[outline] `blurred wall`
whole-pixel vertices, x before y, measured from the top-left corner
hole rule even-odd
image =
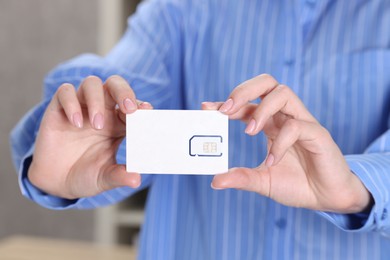
[[[15,171],[12,165],[9,149],[9,132],[23,114],[39,101],[42,93],[42,80],[45,74],[58,63],[83,52],[96,52],[98,0],[85,0],[81,1],[73,0],[0,0],[0,142],[0,238],[15,234],[22,234],[57,237],[83,239],[89,240],[93,238],[93,211],[52,211],[42,208],[28,201],[20,195]]]

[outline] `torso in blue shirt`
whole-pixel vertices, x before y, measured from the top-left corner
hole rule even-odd
[[[83,57],[59,68],[51,77],[53,88],[66,76],[93,73],[104,78],[117,69],[128,77],[139,98],[155,104],[156,108],[199,109],[202,101],[224,101],[238,84],[261,73],[268,73],[294,90],[310,111],[330,132],[344,154],[360,154],[377,138],[387,130],[390,106],[390,1],[220,1],[147,1],[130,23],[130,29],[119,44],[103,61],[96,59],[93,70],[86,69],[91,58]],[[143,187],[150,186],[147,204],[147,213],[141,239],[140,259],[330,259],[390,259],[390,243],[378,228],[373,211],[369,220],[356,223],[359,218],[333,214],[330,221],[317,212],[283,206],[257,194],[235,190],[214,191],[210,186],[212,176],[161,175],[145,176]],[[252,138],[244,134],[245,124],[238,122],[230,122],[230,166],[256,167],[266,156],[266,142],[262,134]],[[93,198],[80,199],[73,207],[83,208],[115,202],[134,192],[128,188],[121,188]],[[385,135],[377,151],[390,151],[390,139]],[[385,156],[372,165],[383,164],[390,169],[390,155]],[[118,153],[118,161],[124,163],[125,150],[122,145]],[[389,177],[383,178],[382,182],[390,184]],[[387,189],[377,189],[387,195]],[[383,199],[385,209],[388,202]],[[107,64],[114,65],[109,70]],[[359,232],[352,232],[355,227]]]
[[[360,153],[387,128],[389,93],[390,54],[389,49],[389,3],[372,2],[359,5],[349,1],[307,1],[298,6],[291,1],[282,3],[278,1],[209,1],[204,4],[194,4],[192,14],[187,14],[183,40],[184,69],[181,82],[185,100],[183,109],[198,109],[202,101],[224,101],[234,87],[245,80],[262,73],[269,73],[281,82],[290,86],[301,98],[309,109],[330,132],[344,153]],[[149,213],[143,234],[143,244],[142,257],[157,259],[162,255],[179,259],[374,259],[390,257],[389,242],[372,233],[346,233],[312,211],[284,207],[256,194],[236,190],[214,191],[209,187],[212,177],[178,176],[156,176],[153,181],[148,208]],[[266,144],[262,136],[248,137],[243,133],[244,125],[233,121],[230,126],[231,140],[230,166],[256,166],[264,159]],[[165,202],[163,207],[156,205],[161,201]]]

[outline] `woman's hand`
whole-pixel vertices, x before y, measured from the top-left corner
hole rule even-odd
[[[216,189],[234,188],[257,192],[287,206],[302,207],[317,210],[345,213],[354,213],[362,211],[370,205],[371,195],[361,182],[349,169],[343,155],[327,130],[318,123],[291,89],[284,85],[280,85],[274,78],[268,75],[260,75],[241,84],[232,92],[226,102],[203,102],[203,109],[218,109],[223,113],[229,115],[230,119],[239,119],[247,123],[245,132],[250,135],[255,135],[263,130],[268,140],[268,155],[265,161],[256,168],[233,168],[227,173],[215,176],[211,186]],[[258,105],[248,103],[260,97],[262,101]]]
[[[95,195],[107,190],[122,186],[136,187],[140,185],[140,175],[135,173],[127,173],[124,165],[118,165],[115,158],[118,147],[125,135],[125,114],[131,113],[138,109],[153,109],[149,103],[137,101],[134,93],[126,81],[118,76],[112,76],[103,84],[99,78],[92,76],[85,79],[77,91],[71,84],[62,84],[53,97],[44,114],[37,138],[32,162],[29,169],[28,176],[31,183],[47,193],[65,198],[71,199]]]

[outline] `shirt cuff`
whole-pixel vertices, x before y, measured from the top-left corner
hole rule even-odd
[[[369,212],[365,213],[351,214],[344,214],[325,212],[319,212],[319,214],[344,231],[355,232],[360,232],[379,231],[382,235],[390,237],[390,217],[387,209],[389,202],[388,193],[386,189],[387,184],[386,181],[386,167],[378,167],[381,163],[383,155],[381,154],[366,154],[362,155],[350,155],[346,156],[346,159],[351,171],[359,178],[371,194],[374,200],[374,204]]]
[[[19,184],[22,194],[29,199],[48,209],[61,210],[75,208],[79,200],[79,199],[70,200],[50,195],[44,192],[38,188],[33,185],[29,180],[27,176],[27,173],[32,160],[32,155],[34,150],[34,146],[32,146],[24,158],[22,159],[19,174]]]

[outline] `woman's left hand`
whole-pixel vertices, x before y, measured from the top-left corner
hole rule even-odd
[[[229,115],[229,119],[238,119],[244,121],[247,125],[245,132],[250,135],[255,135],[263,130],[268,140],[268,155],[264,162],[255,168],[232,168],[226,173],[215,176],[212,182],[212,188],[217,189],[233,188],[256,192],[287,206],[300,207],[317,210],[344,213],[356,213],[365,210],[371,203],[371,195],[356,175],[351,172],[339,148],[332,138],[329,132],[315,119],[289,87],[279,84],[272,76],[264,74],[247,81],[236,87],[225,102],[206,102],[202,104],[203,109],[217,109],[223,113]],[[260,97],[260,104],[248,103]]]

